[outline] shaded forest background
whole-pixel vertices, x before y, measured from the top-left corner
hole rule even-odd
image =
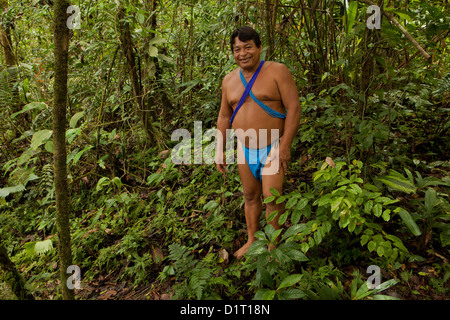
[[[75,289],[76,299],[445,299],[449,294],[450,190],[449,88],[449,1],[377,1],[384,12],[379,30],[367,28],[369,1],[319,0],[231,1],[81,0],[70,3],[79,7],[80,28],[70,29],[66,136],[70,225],[73,263],[81,268],[82,289]],[[0,77],[0,142],[0,256],[9,257],[25,283],[26,290],[36,299],[60,299],[53,158],[52,117],[54,86],[53,1],[4,1],[0,1],[2,55]],[[202,131],[215,127],[219,107],[221,79],[236,67],[229,46],[229,34],[238,26],[251,25],[262,34],[264,59],[286,63],[298,84],[303,116],[292,150],[292,160],[283,195],[275,194],[265,201],[285,202],[287,210],[281,218],[284,223],[278,248],[269,252],[266,245],[280,236],[262,220],[258,239],[242,262],[232,261],[232,253],[246,241],[242,191],[236,166],[232,164],[225,180],[213,165],[174,165],[170,158],[171,150],[179,142],[171,140],[172,131],[183,128],[194,134],[194,121],[202,121]],[[371,291],[366,285],[369,265],[381,267],[382,287]],[[5,267],[0,276],[0,299],[15,299]],[[212,142],[204,138],[201,143],[206,147]],[[67,15],[75,19],[77,10]]]

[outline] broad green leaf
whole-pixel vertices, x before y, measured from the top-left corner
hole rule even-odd
[[[416,187],[408,179],[404,177],[399,173],[394,170],[389,170],[388,174],[380,177],[376,180],[380,181],[385,184],[388,188],[398,191],[401,191],[407,193],[415,193],[416,191]]]
[[[71,128],[75,128],[79,120],[84,116],[85,112],[83,111],[79,112],[78,112],[73,115],[69,123],[69,127]]]
[[[303,252],[294,249],[287,252],[286,255],[293,260],[301,262],[307,261],[309,260]]]
[[[47,239],[49,240],[40,241],[36,242],[34,248],[34,252],[39,255],[44,253],[52,249],[53,247],[53,245],[51,239]]]
[[[4,198],[11,194],[12,193],[20,192],[25,190],[25,186],[22,184],[18,184],[20,185],[12,186],[8,187],[0,188],[0,197]]]
[[[110,179],[107,177],[103,177],[101,178],[100,178],[98,182],[96,187],[96,191],[99,191],[103,189],[103,187],[110,184]]]
[[[399,282],[399,280],[393,279],[386,281],[382,283],[377,287],[373,290],[373,293],[378,293],[387,289],[395,285]]]
[[[42,130],[35,132],[32,138],[30,148],[33,150],[37,150],[37,148],[46,142],[52,135],[52,130]]]
[[[156,36],[149,41],[149,45],[153,45],[165,43],[168,41],[164,38],[162,38],[160,37]]]
[[[271,194],[277,197],[281,196],[280,195],[279,191],[276,189],[272,187],[270,189]]]
[[[278,223],[281,225],[283,225],[286,221],[289,214],[289,211],[285,211],[282,215],[280,215]]]
[[[270,222],[277,216],[278,212],[276,209],[275,211],[271,212],[267,217],[267,222]]]
[[[250,256],[256,256],[260,255],[264,253],[268,253],[267,245],[267,241],[262,240],[258,240],[254,242],[253,242],[251,246],[249,248],[247,252],[247,255]]]
[[[289,237],[297,234],[300,233],[306,229],[307,225],[304,223],[300,224],[297,224],[292,226],[287,229],[282,238],[285,239]]]
[[[273,300],[276,292],[275,290],[269,290],[265,292],[262,296],[262,300]]]
[[[309,200],[307,198],[303,198],[301,199],[300,199],[296,207],[297,210],[301,210],[305,208],[308,203]]]
[[[300,210],[295,209],[292,213],[291,216],[291,223],[294,225],[296,225],[299,221],[301,217],[301,213],[302,214]]]
[[[380,217],[382,213],[382,208],[381,204],[377,203],[373,208],[373,212],[376,217]]]
[[[402,208],[399,208],[398,213],[403,221],[407,227],[413,234],[413,235],[417,236],[421,235],[421,232],[419,228],[414,220],[409,213],[409,212]]]
[[[267,203],[269,203],[275,200],[276,197],[274,196],[270,196],[264,199],[264,201],[265,205]]]
[[[18,115],[26,112],[32,110],[36,109],[37,110],[41,110],[48,109],[48,107],[45,103],[41,102],[31,102],[23,107],[22,110],[12,114],[11,117],[11,119],[15,118]]]
[[[111,181],[111,182],[115,183],[118,188],[120,189],[122,186],[122,182],[119,177],[114,177]]]
[[[370,213],[371,210],[373,206],[373,200],[367,200],[369,201],[365,202],[364,206],[364,210],[366,213]]]
[[[292,286],[301,280],[302,276],[302,274],[294,274],[286,277],[280,284],[278,288],[278,290],[282,289],[283,288],[291,287]]]
[[[157,57],[158,55],[158,48],[154,46],[150,46],[149,49],[149,55],[152,57]]]
[[[347,12],[347,32],[350,33],[353,28],[353,26],[355,22],[357,14],[358,2],[359,1],[353,0],[349,3],[349,6]]]
[[[290,197],[285,206],[286,209],[290,209],[291,208],[297,203],[298,199],[299,198]]]
[[[278,204],[282,203],[286,200],[287,196],[285,195],[284,195],[280,197],[276,200],[276,204]]]
[[[426,212],[431,215],[434,205],[435,207],[438,203],[437,195],[435,190],[429,187],[425,194],[425,201],[424,201]]]

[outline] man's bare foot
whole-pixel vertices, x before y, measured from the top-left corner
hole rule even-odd
[[[249,248],[254,241],[248,241],[247,243],[234,253],[234,256],[239,260],[246,254]]]

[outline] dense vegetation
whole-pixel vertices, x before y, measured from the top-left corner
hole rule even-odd
[[[81,268],[82,289],[75,289],[77,299],[371,299],[375,298],[444,299],[449,294],[450,190],[449,88],[449,7],[447,1],[386,0],[380,29],[367,28],[369,1],[317,0],[235,1],[145,0],[99,1],[78,0],[81,26],[70,31],[67,125],[67,157],[70,218],[73,264]],[[0,243],[24,279],[27,287],[35,299],[60,299],[59,284],[52,132],[52,97],[54,92],[53,5],[52,1],[18,0],[0,1],[2,42],[9,37],[12,51],[4,50],[0,80],[0,114],[3,124],[0,130]],[[301,97],[302,119],[292,150],[292,160],[283,195],[275,193],[265,201],[285,202],[287,210],[280,218],[284,229],[275,232],[263,218],[258,238],[242,261],[232,260],[232,253],[246,241],[242,191],[236,165],[231,165],[225,179],[212,164],[173,164],[170,150],[180,142],[171,140],[173,130],[185,127],[191,134],[194,147],[194,121],[202,121],[202,132],[215,127],[219,107],[221,79],[235,67],[227,39],[236,26],[250,24],[262,33],[265,59],[284,62],[295,77]],[[369,265],[381,267],[382,286],[372,291],[366,286]],[[0,273],[0,299],[15,299],[4,274]],[[388,16],[395,19],[419,45],[422,53]],[[267,248],[280,235],[282,239],[270,253]],[[205,148],[212,142],[203,137],[202,143]]]

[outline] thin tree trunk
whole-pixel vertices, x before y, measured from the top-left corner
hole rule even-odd
[[[265,25],[267,42],[268,46],[266,56],[267,61],[268,60],[273,58],[275,47],[274,37],[275,39],[274,33],[277,16],[278,6],[278,0],[273,1],[269,0],[265,0]]]
[[[12,112],[14,113],[20,111],[20,103],[18,89],[14,89],[14,86],[17,81],[17,70],[15,67],[16,63],[16,59],[14,53],[11,36],[11,26],[9,21],[1,21],[4,22],[0,26],[0,44],[2,48],[4,59],[4,63],[7,68],[13,68],[8,70],[8,73],[10,77],[9,84],[10,82],[11,96],[11,102]],[[8,7],[8,0],[0,0],[0,10],[1,12],[5,11]]]
[[[124,21],[125,15],[125,10],[122,5],[120,5],[118,11],[119,28],[121,45],[126,59],[128,72],[134,97],[134,100],[136,105],[147,137],[152,146],[155,142],[155,136],[152,124],[152,112],[146,107],[145,98],[142,93],[143,92],[141,84],[139,80],[138,72],[136,64],[131,34],[128,22]]]
[[[68,76],[68,59],[69,37],[69,30],[66,24],[68,17],[66,11],[69,5],[68,0],[54,0],[54,54],[55,58],[54,71],[53,119],[53,148],[55,193],[56,203],[58,242],[59,263],[62,295],[64,300],[74,300],[74,291],[67,286],[67,282],[68,276],[67,269],[72,263],[69,212],[69,202],[67,182],[66,153],[66,143],[65,139],[66,125],[67,84]]]
[[[10,25],[6,24],[0,24],[0,44],[1,44],[4,56],[4,61],[6,66],[14,66],[15,64],[15,58],[12,45],[10,30]],[[0,0],[0,9],[3,13],[8,7],[8,1],[6,0]],[[5,21],[3,22],[7,22],[9,21]]]

